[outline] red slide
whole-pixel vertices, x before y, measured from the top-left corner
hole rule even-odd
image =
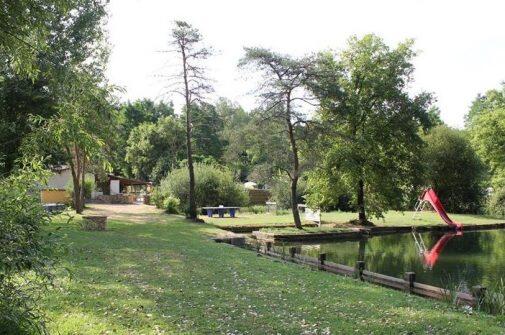
[[[447,214],[443,206],[435,192],[432,188],[429,188],[425,190],[423,196],[422,194],[421,200],[429,202],[435,210],[444,221],[446,223],[451,227],[453,227],[457,229],[462,229],[462,224],[459,223],[452,220]]]

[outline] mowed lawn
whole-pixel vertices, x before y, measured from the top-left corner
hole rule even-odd
[[[201,216],[204,221],[218,226],[239,225],[291,225],[293,221],[291,213],[279,215],[272,213],[257,214],[249,213],[239,213],[236,218],[230,218],[227,216],[224,218]],[[412,226],[445,224],[439,216],[435,212],[425,211],[417,214],[416,219],[413,219],[414,211],[401,212],[397,211],[388,211],[383,219],[369,218],[376,226]],[[448,214],[452,219],[463,224],[488,224],[492,223],[505,222],[505,220],[481,215],[465,214]],[[321,220],[325,223],[334,223],[343,224],[357,218],[357,213],[333,211],[334,212],[325,212],[321,214]],[[304,215],[302,214],[302,220]]]
[[[75,222],[68,225],[63,219],[54,220],[50,230],[61,227],[57,233],[65,235],[63,242],[68,244],[68,251],[62,256],[55,288],[41,301],[50,319],[49,326],[52,333],[61,334],[311,334],[504,334],[505,319],[476,312],[469,313],[443,302],[437,302],[293,264],[280,262],[258,256],[253,252],[210,240],[209,235],[215,232],[213,226],[191,223],[178,216],[171,216],[149,212],[109,220],[109,229],[104,232],[82,232]]]

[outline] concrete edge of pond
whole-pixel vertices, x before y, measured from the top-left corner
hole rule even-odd
[[[427,225],[425,226],[397,226],[381,227],[381,226],[361,228],[354,228],[355,231],[334,232],[306,233],[305,232],[288,234],[269,232],[253,231],[251,235],[259,241],[266,242],[293,242],[314,241],[337,240],[354,240],[372,236],[381,235],[394,234],[409,233],[413,231],[422,232],[437,231],[444,232],[453,231],[452,228],[446,225]],[[505,229],[505,222],[490,224],[468,224],[463,226],[463,232],[497,229]]]
[[[252,225],[230,225],[228,226],[213,224],[216,227],[223,230],[230,231],[234,233],[252,233],[261,229],[266,228],[287,228],[293,226],[291,225],[284,224],[268,225],[264,224]],[[305,223],[304,222],[303,227],[318,227],[317,223]]]

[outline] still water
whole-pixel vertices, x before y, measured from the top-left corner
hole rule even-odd
[[[503,277],[505,281],[505,230],[488,230],[490,231],[465,232],[461,235],[436,232],[400,234],[376,236],[359,241],[333,242],[327,242],[316,244],[297,245],[297,251],[303,255],[317,257],[319,253],[327,253],[327,261],[353,266],[359,260],[364,260],[368,270],[401,278],[406,271],[414,271],[416,275],[416,281],[427,284],[444,287],[453,287],[458,284],[464,292],[474,285],[482,285],[493,288]],[[287,248],[294,245],[281,245],[275,246],[288,254]]]

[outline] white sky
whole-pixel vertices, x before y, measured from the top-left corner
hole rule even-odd
[[[426,90],[435,93],[444,121],[455,127],[462,127],[464,116],[476,94],[497,87],[505,78],[505,25],[503,20],[505,1],[397,0],[368,1],[314,0],[310,1],[284,0],[225,1],[221,0],[111,0],[109,7],[110,16],[108,26],[112,48],[108,73],[111,82],[124,88],[123,99],[149,98],[157,100],[175,100],[176,108],[180,104],[177,98],[164,95],[164,80],[155,75],[170,73],[173,69],[168,65],[170,56],[156,51],[167,49],[173,20],[186,20],[200,30],[207,44],[218,52],[208,63],[215,90],[210,100],[223,96],[239,103],[247,109],[254,108],[256,101],[250,93],[253,87],[243,71],[237,70],[237,63],[243,54],[243,46],[264,46],[283,53],[302,55],[325,49],[342,50],[349,35],[374,33],[382,37],[392,46],[407,38],[414,38],[420,54],[415,60],[416,70],[412,91]]]

